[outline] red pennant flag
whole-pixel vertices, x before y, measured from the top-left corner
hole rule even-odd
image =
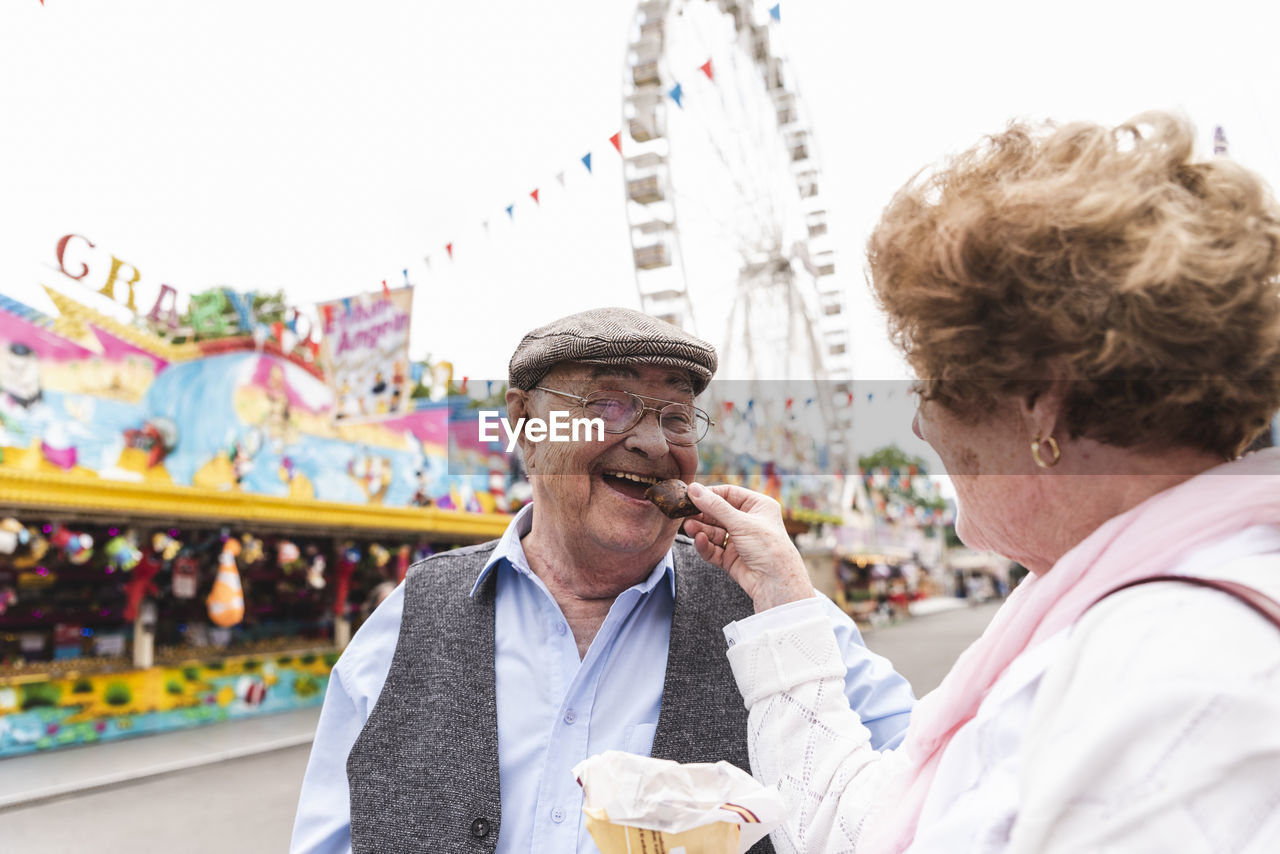
[[[613,135],[608,139],[621,156],[621,149],[620,132]]]
[[[449,257],[452,261],[453,255],[453,243],[451,242],[446,244],[446,249]]]
[[[386,281],[387,280],[381,280],[383,295],[388,298],[390,297],[390,290]]]
[[[529,194],[537,204],[540,204],[539,197],[539,189],[535,189]]]
[[[272,324],[272,330],[277,342],[282,342],[283,340],[284,323],[277,321]]]
[[[708,59],[703,65],[699,66],[700,70],[704,72],[708,78],[710,80],[714,82],[714,77],[712,64],[712,60]]]
[[[322,306],[325,322],[325,328],[327,329],[332,326],[333,306],[332,304],[325,304]]]

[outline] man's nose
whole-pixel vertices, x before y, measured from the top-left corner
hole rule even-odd
[[[647,408],[640,420],[629,432],[623,446],[629,449],[639,451],[650,457],[659,457],[669,453],[669,444],[660,424],[659,413]]]

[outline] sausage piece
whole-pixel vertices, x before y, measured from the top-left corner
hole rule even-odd
[[[654,504],[667,516],[674,519],[695,515],[702,511],[687,497],[687,485],[680,479],[667,479],[659,482],[651,486],[646,490],[645,497]]]

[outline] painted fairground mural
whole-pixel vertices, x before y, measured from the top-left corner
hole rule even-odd
[[[118,325],[61,296],[54,297],[65,314],[56,320],[6,299],[0,305],[0,465],[30,471],[60,471],[92,478],[155,483],[353,504],[432,507],[477,512],[507,512],[513,465],[499,443],[482,443],[466,401],[412,399],[402,413],[373,420],[336,419],[334,391],[315,367],[243,338],[238,349],[198,345],[175,346]]]
[[[51,289],[57,317],[0,296],[0,757],[319,704],[337,652],[416,560],[441,549],[496,536],[529,490],[500,443],[480,440],[473,396],[452,395],[446,362],[437,400],[422,394],[427,366],[408,361],[401,318],[409,303],[403,288],[330,306],[323,318],[347,358],[340,384],[329,383],[318,343],[299,320],[251,295],[218,290],[192,296],[186,315],[162,311],[166,290],[144,322],[121,322]],[[339,418],[337,394],[351,396]]]
[[[18,681],[0,686],[0,758],[51,748],[167,731],[199,724],[320,705],[337,652],[319,650],[272,657],[235,657],[203,662],[193,661],[129,672],[86,675],[71,673],[56,678]]]

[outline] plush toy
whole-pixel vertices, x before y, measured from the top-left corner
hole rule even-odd
[[[152,552],[143,555],[131,571],[129,578],[125,585],[126,603],[122,611],[122,616],[126,622],[132,622],[137,619],[143,598],[149,593],[154,594],[158,592],[152,581],[161,568],[162,562],[159,555]]]
[[[183,544],[179,541],[164,532],[157,532],[152,539],[152,548],[160,557],[164,561],[169,561],[173,560],[181,549]]]
[[[82,565],[88,561],[92,556],[93,539],[89,534],[71,531],[60,524],[54,524],[49,537],[49,544],[62,553],[73,564]]]
[[[324,574],[327,567],[327,561],[323,555],[318,554],[313,557],[307,573],[307,582],[309,586],[316,590],[323,589],[327,584]]]
[[[30,535],[26,528],[16,519],[10,517],[0,520],[0,554],[11,555],[28,544]]]
[[[403,581],[410,565],[411,553],[411,548],[407,545],[403,545],[397,550],[396,561],[396,573],[395,580],[397,584]]]
[[[218,570],[213,587],[206,601],[209,618],[218,627],[230,627],[236,625],[243,619],[245,608],[242,585],[235,559],[240,555],[242,547],[240,540],[228,539],[224,544],[218,559]]]
[[[103,549],[108,559],[108,564],[123,571],[130,571],[134,569],[142,558],[142,554],[136,546],[136,534],[131,531],[125,534],[119,535],[107,541]]]
[[[239,557],[239,563],[247,568],[257,563],[263,559],[264,555],[263,542],[246,533],[242,538],[243,545]]]
[[[334,614],[340,617],[345,614],[350,588],[350,580],[361,557],[360,551],[350,544],[341,551],[336,568],[336,584],[334,598]]]

